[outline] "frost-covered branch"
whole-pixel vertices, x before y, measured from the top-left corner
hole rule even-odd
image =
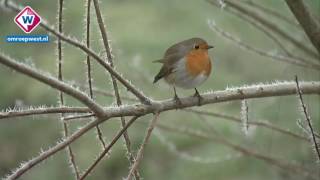
[[[93,3],[95,8],[96,16],[98,23],[105,50],[107,54],[107,61],[110,65],[113,69],[114,68],[113,57],[111,51],[111,49],[105,26],[101,13],[98,0],[93,0]],[[135,159],[131,151],[131,143],[128,132],[124,130],[123,137],[125,142],[125,146],[127,151],[127,155],[129,162],[130,166],[134,163]],[[115,78],[112,74],[110,74],[116,101],[118,107],[122,105],[122,101],[120,95],[117,82]],[[121,127],[124,128],[126,124],[126,119],[122,116],[120,117],[121,121]],[[140,179],[140,175],[136,169],[134,172],[135,179],[138,180]]]
[[[280,13],[275,10],[262,5],[259,3],[255,2],[251,0],[246,0],[248,1],[241,1],[241,2],[246,4],[252,7],[257,9],[258,10],[263,12],[268,15],[271,15],[278,19],[282,20],[282,21],[287,23],[293,26],[301,29],[301,28],[297,22],[290,18]]]
[[[230,101],[240,100],[245,99],[258,98],[293,95],[296,94],[296,86],[294,81],[288,81],[286,82],[278,82],[267,84],[247,85],[247,86],[227,88],[226,90],[215,91],[202,94],[204,98],[202,105],[209,104],[220,103]],[[151,105],[138,104],[128,105],[123,105],[119,107],[108,107],[104,108],[105,113],[107,117],[115,117],[128,116],[143,115],[152,113],[156,111],[161,111],[159,112],[183,108],[197,106],[197,98],[193,97],[181,97],[181,106],[171,99],[164,100],[160,101],[156,101]],[[10,116],[10,112],[6,112],[0,113],[0,117],[4,118],[14,116],[32,115],[32,113],[39,114],[56,113],[60,113],[60,110],[66,113],[68,112],[73,113],[87,113],[90,111],[88,109],[79,107],[71,108],[66,107],[62,109],[49,108],[47,112],[40,109],[38,110],[32,110],[24,112],[15,112]],[[320,81],[310,81],[308,82],[300,82],[300,88],[305,95],[310,94],[320,94]]]
[[[240,5],[238,1],[228,0],[224,0],[224,1],[226,5],[225,9],[230,8],[234,9],[243,14],[257,21],[263,25],[269,30],[285,39],[286,40],[299,49],[303,51],[315,59],[319,59],[319,54],[318,54],[304,44],[300,42],[286,32],[279,28],[279,26],[265,17],[264,17],[260,14],[251,10],[250,9]],[[219,3],[215,0],[207,0],[209,3],[215,6],[220,7]]]
[[[276,166],[287,171],[293,172],[294,173],[298,175],[307,177],[313,180],[317,180],[317,178],[315,174],[307,169],[306,169],[299,165],[290,163],[258,152],[243,146],[234,143],[230,141],[225,138],[213,136],[207,134],[203,132],[192,130],[194,129],[179,127],[174,127],[159,123],[157,126],[158,127],[164,130],[176,133],[187,135],[193,137],[199,138],[205,140],[214,141],[212,142],[217,143],[225,146],[237,152],[241,153],[246,156],[255,158],[264,162],[268,164]]]
[[[107,147],[104,150],[98,157],[94,162],[83,174],[80,178],[80,180],[82,180],[86,178],[93,170],[96,166],[102,159],[110,150],[123,134],[140,116],[134,116],[134,117],[130,119],[127,123],[116,135],[111,141]]]
[[[261,120],[255,121],[251,120],[253,121],[248,122],[248,126],[249,125],[266,128],[271,130],[276,131],[285,135],[291,136],[291,137],[308,142],[308,138],[305,137],[295,133],[283,128],[277,126],[272,124],[265,120]],[[232,122],[238,123],[242,123],[240,118],[222,113],[212,112],[202,110],[188,109],[187,109],[183,111],[185,111],[194,113],[207,116],[223,118],[223,119],[228,120]]]
[[[176,101],[171,99],[169,100],[157,101],[150,105],[141,104],[127,105],[122,106],[118,107],[111,107],[104,109],[105,117],[98,120],[93,121],[89,123],[55,146],[45,151],[40,155],[29,162],[17,170],[12,176],[19,176],[26,172],[32,167],[53,155],[57,152],[61,150],[74,141],[80,137],[88,131],[97,125],[112,117],[131,116],[140,116],[156,112],[161,112],[171,110],[175,110],[179,108],[183,108],[187,107],[198,106],[198,99],[195,97],[187,97],[183,98],[180,98],[181,104],[177,103]],[[295,82],[291,81],[292,82],[279,82],[272,84],[265,84],[242,87],[229,88],[223,91],[209,92],[201,95],[203,98],[202,105],[211,104],[243,99],[258,98],[280,96],[291,95],[296,93],[296,89]],[[320,82],[301,82],[300,87],[301,91],[305,94],[320,94]],[[0,58],[0,62],[2,62],[2,58]]]
[[[296,75],[295,78],[297,91],[299,98],[303,111],[303,112],[305,116],[305,120],[306,120],[311,133],[310,136],[311,136],[310,139],[312,140],[310,140],[313,144],[314,148],[318,158],[318,161],[320,161],[320,149],[317,140],[315,136],[314,130],[312,124],[311,118],[309,114],[306,106],[303,100],[302,94],[303,92],[301,91],[299,83],[298,78]]]
[[[63,58],[62,43],[60,39],[60,38],[58,38],[57,45],[58,56],[57,57],[58,78],[59,81],[63,81],[63,72],[62,74]],[[69,159],[70,167],[75,176],[75,179],[79,179],[79,177],[80,177],[78,168],[76,164],[75,157],[73,150],[69,144],[66,149]],[[62,0],[58,0],[58,10],[57,15],[58,13],[57,21],[59,34],[63,32],[63,9],[64,1]],[[66,123],[63,119],[64,115],[63,113],[60,114],[60,118],[63,128],[63,136],[64,138],[68,136],[69,136],[69,130],[67,122]],[[59,106],[62,107],[65,105],[64,95],[62,91],[58,91]]]
[[[10,118],[27,116],[40,115],[56,114],[61,113],[87,113],[92,111],[89,108],[85,107],[48,107],[42,106],[40,107],[34,107],[19,109],[8,109],[1,112],[0,110],[0,119]]]
[[[282,55],[278,55],[273,53],[267,52],[264,50],[259,49],[255,47],[249,45],[245,43],[240,39],[237,38],[233,36],[227,32],[223,30],[216,25],[214,21],[212,21],[208,20],[208,24],[210,28],[224,38],[225,38],[229,40],[242,49],[258,54],[258,55],[267,57],[273,59],[271,60],[276,60],[289,63],[295,65],[308,68],[315,69],[319,71],[320,69],[320,64],[314,63],[310,61],[306,61],[301,59],[298,59],[294,57],[290,57]]]
[[[128,175],[127,180],[132,180],[132,178],[136,171],[137,171],[141,161],[142,161],[144,150],[146,146],[149,141],[151,134],[159,118],[159,113],[155,113],[155,114],[147,129],[147,130],[146,134],[138,151],[136,157],[136,159],[131,168]]]
[[[81,102],[91,109],[98,117],[104,116],[104,112],[103,107],[102,107],[91,99],[84,93],[66,83],[62,82],[48,74],[43,73],[32,67],[26,65],[22,63],[16,61],[0,53],[0,64],[2,64],[10,68],[37,80],[52,87],[61,91],[73,97]]]

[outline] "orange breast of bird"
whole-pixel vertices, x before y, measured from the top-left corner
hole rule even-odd
[[[191,50],[186,56],[186,68],[189,73],[193,76],[197,76],[203,73],[208,76],[210,75],[211,71],[211,63],[209,55],[207,50]]]

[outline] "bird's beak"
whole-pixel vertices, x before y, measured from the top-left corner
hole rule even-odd
[[[211,45],[208,45],[207,49],[210,49],[215,47]]]

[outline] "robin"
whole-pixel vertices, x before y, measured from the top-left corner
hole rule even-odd
[[[210,58],[208,54],[208,49],[213,48],[213,46],[209,45],[206,41],[200,38],[192,38],[178,43],[173,45],[167,49],[162,59],[154,61],[163,64],[159,72],[155,77],[153,83],[155,83],[163,77],[168,84],[173,86],[174,92],[174,98],[178,104],[182,104],[177,94],[175,87],[180,87],[185,89],[189,89],[194,88],[195,92],[194,96],[198,98],[198,105],[201,105],[202,98],[199,93],[196,87],[203,83],[207,79],[211,72],[211,62]]]

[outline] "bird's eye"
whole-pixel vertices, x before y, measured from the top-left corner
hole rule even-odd
[[[199,49],[199,45],[195,45],[194,47],[195,49]]]

